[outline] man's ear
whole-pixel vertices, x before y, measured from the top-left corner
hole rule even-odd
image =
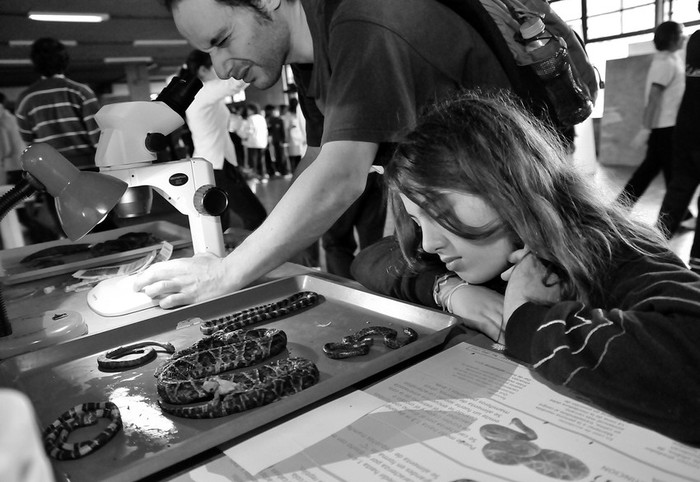
[[[259,0],[259,3],[261,7],[269,12],[271,12],[277,9],[281,6],[282,1],[286,1],[284,0]]]

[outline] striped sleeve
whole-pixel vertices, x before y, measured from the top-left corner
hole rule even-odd
[[[542,377],[555,385],[567,387],[602,408],[676,439],[689,443],[700,444],[700,311],[700,280],[690,278],[692,273],[684,268],[676,271],[644,275],[647,279],[636,278],[636,286],[622,282],[610,291],[611,298],[617,301],[618,308],[594,308],[577,301],[568,301],[549,306],[527,303],[519,307],[510,318],[506,327],[506,353],[525,362]]]

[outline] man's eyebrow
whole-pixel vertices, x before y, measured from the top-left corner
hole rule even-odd
[[[213,47],[217,45],[222,37],[225,35],[225,29],[222,28],[222,29],[217,32],[216,33],[211,39],[210,42],[210,46]]]

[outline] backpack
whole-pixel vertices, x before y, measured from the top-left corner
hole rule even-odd
[[[553,114],[556,110],[553,105],[554,100],[549,97],[542,81],[532,68],[540,59],[534,58],[526,49],[519,30],[520,24],[527,16],[539,16],[543,21],[548,32],[553,35],[566,50],[573,80],[570,89],[575,91],[583,102],[588,102],[592,108],[600,86],[595,69],[590,63],[582,41],[572,29],[554,12],[546,0],[437,0],[461,16],[478,32],[493,51],[501,64],[512,85],[512,90],[521,98],[527,101],[535,108],[543,108],[558,127],[568,128],[582,121],[590,115],[590,109],[583,113],[573,113],[562,116],[563,121]]]

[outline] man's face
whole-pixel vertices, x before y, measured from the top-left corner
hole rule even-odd
[[[289,32],[286,22],[274,5],[273,1],[262,1],[263,8],[266,8],[272,19],[262,18],[258,12],[246,7],[232,7],[219,3],[215,0],[180,0],[173,9],[174,22],[180,33],[196,48],[210,54],[216,74],[223,79],[232,77],[242,80],[261,89],[269,88],[278,81],[289,50]]]

